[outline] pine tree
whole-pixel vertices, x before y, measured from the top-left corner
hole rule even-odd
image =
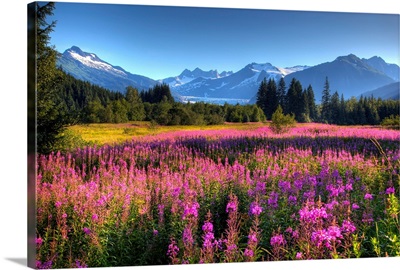
[[[306,91],[307,95],[307,99],[309,110],[309,116],[311,120],[311,121],[315,121],[318,119],[317,106],[316,108],[315,97],[314,92],[311,85],[309,85]]]
[[[55,4],[52,2],[45,4],[37,2],[33,4],[36,12],[36,52],[37,82],[36,86],[37,90],[36,94],[37,122],[36,126],[37,130],[37,151],[40,153],[48,153],[54,150],[54,146],[65,126],[68,124],[66,116],[65,118],[66,109],[59,95],[60,85],[62,77],[62,72],[56,68],[57,51],[50,44],[50,34],[54,29],[56,22],[47,23],[46,17],[53,15]]]
[[[257,92],[257,96],[256,105],[257,105],[261,108],[264,113],[265,114],[266,114],[267,102],[267,82],[265,77],[260,84],[260,85]]]
[[[331,121],[331,115],[330,100],[331,102],[330,88],[328,78],[327,76],[326,78],[323,91],[322,93],[321,108],[321,120],[330,123]]]
[[[341,94],[340,104],[339,109],[339,124],[343,125],[347,124],[346,107],[346,103],[343,94]]]
[[[286,96],[287,104],[287,113],[292,114],[296,115],[295,116],[296,121],[304,121],[304,115],[305,103],[303,94],[303,90],[300,82],[294,78],[293,78],[291,82]]]
[[[139,95],[139,94],[138,90],[130,86],[126,87],[126,92],[125,96],[127,103],[127,112],[128,120],[133,121],[140,121],[144,120],[145,116],[145,112],[143,103]]]
[[[285,82],[283,78],[282,77],[279,81],[277,89],[277,96],[279,105],[282,107],[283,111],[287,110],[286,109],[286,86]]]
[[[267,119],[271,119],[272,115],[276,110],[279,104],[277,93],[277,87],[274,79],[269,79],[267,84],[267,88],[265,100],[265,114],[267,118]]]
[[[341,120],[339,117],[340,111],[340,104],[339,95],[337,91],[336,90],[332,96],[331,95],[330,108],[330,114],[331,112],[330,118],[331,118],[330,122],[335,124],[339,124]]]

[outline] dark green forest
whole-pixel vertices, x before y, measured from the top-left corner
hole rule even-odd
[[[161,125],[207,125],[220,124],[226,122],[256,122],[271,120],[272,115],[280,104],[285,114],[294,114],[296,122],[317,122],[342,125],[379,125],[384,118],[399,114],[399,100],[385,100],[368,97],[353,98],[346,100],[336,92],[330,93],[328,77],[326,79],[321,103],[317,105],[314,96],[314,92],[311,85],[304,89],[298,80],[293,79],[287,89],[282,78],[277,85],[274,80],[263,80],[259,87],[257,95],[257,103],[253,105],[233,105],[229,104],[219,105],[201,102],[195,103],[183,103],[175,101],[167,84],[161,84],[147,90],[140,91],[130,86],[126,88],[125,94],[108,90],[77,79],[67,74],[62,75],[60,96],[65,112],[71,123],[121,123],[131,121],[153,121]]]
[[[282,77],[278,83],[271,79],[269,80],[264,79],[260,85],[257,94],[257,100],[256,104],[261,108],[269,121],[280,104],[285,114],[293,114],[297,122],[315,122],[342,125],[378,125],[386,118],[393,116],[399,115],[400,105],[400,100],[387,100],[377,99],[372,96],[368,97],[361,96],[359,99],[353,97],[347,100],[344,99],[343,94],[339,96],[337,91],[331,93],[328,77],[326,77],[322,91],[322,101],[317,105],[314,95],[314,91],[312,85],[308,85],[305,89],[298,80],[294,77],[287,88]]]

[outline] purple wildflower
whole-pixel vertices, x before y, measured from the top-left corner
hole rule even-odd
[[[296,205],[297,203],[297,197],[292,195],[291,194],[288,198],[288,202],[293,205]]]
[[[84,263],[82,263],[78,260],[75,261],[76,268],[87,268],[87,265]]]
[[[395,188],[394,187],[390,187],[386,189],[386,193],[387,195],[392,194],[396,193],[395,192]]]
[[[40,261],[36,261],[36,268],[39,269],[51,269],[52,267],[52,261],[50,260],[51,261],[43,262],[43,263]]]
[[[369,224],[372,224],[374,221],[372,214],[373,213],[363,213],[362,222]]]
[[[278,207],[278,196],[279,196],[277,192],[273,191],[272,191],[269,196],[268,200],[268,204],[273,207],[276,208]]]
[[[352,209],[355,210],[359,209],[360,207],[359,208],[358,204],[354,203],[352,205]]]
[[[282,191],[284,193],[289,191],[291,187],[291,183],[288,181],[279,181],[278,186]]]
[[[84,226],[83,230],[86,235],[88,235],[92,232],[91,231],[89,228],[85,227]]]

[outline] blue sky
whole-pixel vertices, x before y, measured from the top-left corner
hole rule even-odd
[[[220,72],[225,71],[237,71],[252,62],[261,63],[268,62],[279,67],[288,67],[298,65],[314,65],[334,60],[338,56],[347,55],[352,53],[362,58],[369,58],[376,55],[382,57],[386,62],[399,64],[399,15],[333,12],[280,11],[268,10],[215,8],[170,7],[152,6],[96,4],[66,3],[56,3],[54,14],[49,20],[58,20],[50,42],[61,52],[75,45],[85,51],[95,53],[102,59],[114,65],[120,66],[131,73],[143,75],[155,79],[178,75],[186,68],[191,70],[198,67],[204,70],[216,69]]]

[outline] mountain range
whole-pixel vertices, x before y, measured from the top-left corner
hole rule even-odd
[[[140,90],[146,90],[160,83],[168,84],[175,99],[184,102],[191,102],[202,101],[222,104],[226,102],[234,104],[239,103],[243,104],[255,102],[255,97],[260,83],[264,78],[278,81],[283,77],[288,88],[293,77],[299,80],[304,88],[311,84],[314,90],[316,102],[320,102],[325,79],[329,80],[331,92],[337,91],[346,98],[372,95],[386,99],[399,99],[399,76],[400,70],[398,65],[386,63],[383,59],[377,56],[367,59],[361,59],[355,55],[339,56],[335,60],[310,67],[302,65],[284,68],[274,66],[270,63],[251,63],[236,72],[230,71],[224,71],[220,73],[216,70],[203,71],[199,67],[191,71],[187,69],[177,76],[156,80],[140,75],[130,73],[119,66],[115,66],[102,60],[94,53],[83,52],[77,45],[65,51],[58,60],[57,65],[76,78],[95,84],[114,91],[124,92],[126,87],[130,85]]]

